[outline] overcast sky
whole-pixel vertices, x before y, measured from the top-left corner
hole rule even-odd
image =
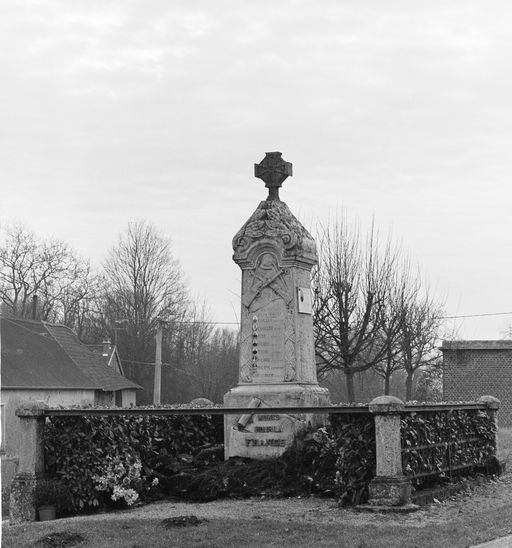
[[[0,176],[0,220],[19,219],[41,235],[62,238],[97,265],[131,219],[146,218],[171,237],[193,294],[209,302],[214,320],[231,322],[239,316],[239,269],[232,261],[231,239],[267,193],[261,181],[253,177],[253,164],[262,160],[266,151],[279,150],[294,167],[294,176],[285,182],[280,196],[301,220],[324,220],[339,208],[366,225],[374,214],[381,231],[392,230],[395,239],[409,251],[446,302],[447,315],[511,312],[512,236],[512,3],[508,1],[299,1],[283,0],[41,1],[3,0],[0,7]],[[500,329],[512,320],[512,315],[463,320],[457,324],[462,338],[500,338]]]

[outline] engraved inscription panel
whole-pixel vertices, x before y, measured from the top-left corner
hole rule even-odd
[[[251,419],[247,424],[245,429],[232,428],[230,432],[230,455],[254,458],[268,458],[277,457],[281,455],[286,447],[291,444],[297,431],[303,426],[303,422],[286,415],[278,415],[270,414],[253,415]]]
[[[257,260],[255,269],[244,271],[242,290],[242,338],[240,378],[242,382],[264,383],[280,383],[293,380],[295,376],[295,342],[293,320],[293,293],[290,289],[289,272],[280,266],[275,255],[267,251],[261,254]]]
[[[270,301],[265,308],[259,312],[258,317],[257,363],[253,376],[253,382],[283,382],[285,371],[285,327],[287,316],[287,312],[283,301],[279,299]],[[266,290],[262,297],[265,298]]]

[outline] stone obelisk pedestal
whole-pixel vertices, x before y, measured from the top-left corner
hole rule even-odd
[[[268,199],[261,202],[253,214],[233,239],[234,259],[242,271],[241,314],[241,343],[238,385],[224,396],[224,407],[248,407],[248,412],[240,416],[225,415],[225,457],[239,456],[257,458],[277,457],[290,445],[296,433],[310,424],[316,425],[322,416],[294,412],[289,415],[275,414],[270,410],[268,414],[251,414],[250,409],[256,407],[301,407],[330,405],[328,390],[319,386],[317,381],[314,348],[311,283],[311,269],[317,262],[316,246],[312,237],[293,215],[286,204],[279,199],[278,190],[282,183],[292,172],[292,165],[281,158],[281,152],[272,152],[259,164],[255,165],[255,176],[264,180],[269,191]]]

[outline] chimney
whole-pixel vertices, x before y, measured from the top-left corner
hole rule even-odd
[[[109,356],[112,349],[111,343],[110,339],[104,339],[102,342],[103,347],[102,351],[102,355],[105,356]]]

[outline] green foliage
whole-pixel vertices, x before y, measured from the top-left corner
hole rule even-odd
[[[443,392],[442,387],[442,362],[434,363],[418,372],[415,394],[415,398],[417,401],[428,402],[437,402],[442,401]]]
[[[335,466],[336,472],[336,481],[339,491],[340,505],[351,505],[365,503],[368,499],[368,489],[370,481],[375,477],[376,463],[375,434],[374,417],[368,412],[363,414],[341,414],[331,415],[331,422],[332,434],[336,441],[337,451],[337,458]]]
[[[241,458],[232,458],[227,461],[210,463],[205,466],[198,465],[192,466],[171,477],[167,483],[168,494],[195,501],[204,502],[226,497],[244,497],[268,495],[274,496],[291,495],[292,493],[283,491],[283,485],[286,481],[285,465],[281,459],[256,460]]]
[[[110,478],[110,490],[98,490],[98,478],[104,476],[107,461],[126,462],[128,456],[141,462],[140,477],[130,479],[130,488],[134,488],[141,499],[147,499],[155,489],[154,480],[163,462],[178,462],[198,447],[219,440],[219,428],[211,417],[206,415],[138,416],[126,415],[104,416],[88,416],[51,417],[45,432],[45,464],[49,476],[59,478],[68,487],[71,494],[71,511],[89,511],[104,505],[112,507],[112,497],[116,485],[120,486],[124,476],[118,475],[119,483]]]
[[[60,478],[71,491],[71,511],[90,511],[103,506],[117,507],[120,503],[132,504],[137,500],[149,500],[158,489],[165,494],[197,500],[210,500],[226,496],[247,496],[264,494],[287,496],[317,494],[339,497],[343,505],[363,503],[368,497],[368,485],[375,473],[375,448],[373,418],[370,414],[345,414],[331,416],[332,424],[315,432],[306,432],[298,436],[293,444],[280,458],[261,461],[235,458],[224,464],[218,443],[222,438],[221,430],[212,417],[206,415],[138,416],[86,416],[52,417],[46,429],[45,442],[45,460],[49,476]]]
[[[222,460],[223,454],[212,458],[213,454],[204,450],[194,456],[193,462],[185,462],[170,469],[166,468],[167,475],[161,477],[161,485],[166,494],[203,502],[223,497],[242,497],[268,495],[273,496],[306,496],[313,493],[328,496],[334,496],[336,489],[335,480],[336,444],[325,428],[313,432],[307,432],[296,437],[295,441],[280,458],[260,460],[244,458],[232,458],[227,461]]]
[[[208,500],[228,496],[247,496],[264,494],[285,496],[319,494],[338,497],[341,505],[359,504],[368,501],[368,485],[375,475],[376,461],[374,417],[370,412],[331,414],[329,425],[314,432],[309,431],[297,436],[292,446],[278,459],[255,461],[248,459],[232,459],[225,464],[222,460],[222,416],[212,417],[207,415],[135,416],[129,415],[52,417],[45,431],[45,460],[49,477],[61,479],[71,494],[70,510],[89,511],[99,507],[132,504],[139,500],[147,500],[159,493],[197,500]],[[402,453],[404,472],[418,489],[447,479],[454,475],[467,473],[479,467],[492,465],[496,456],[495,424],[486,412],[479,410],[462,410],[448,411],[440,409],[426,412],[402,414]]]
[[[303,493],[312,493],[331,496],[337,493],[335,481],[336,475],[336,463],[338,458],[337,443],[332,434],[332,429],[328,426],[312,432],[308,431],[295,437],[293,444],[286,450],[282,457],[290,485],[299,486]]]
[[[362,419],[356,415],[344,415],[342,419],[336,418],[336,429],[342,436],[335,436],[330,426],[313,431],[307,431],[296,436],[294,442],[281,457],[263,460],[232,458],[227,462],[211,461],[203,462],[196,457],[193,462],[179,464],[172,470],[167,469],[168,474],[161,482],[166,494],[203,502],[223,497],[274,496],[308,496],[312,494],[336,497],[341,495],[342,504],[353,504],[364,501],[367,497],[368,483],[374,475],[375,463],[373,435],[373,421],[371,415]]]
[[[496,457],[496,426],[489,414],[483,410],[436,410],[427,412],[403,414],[401,421],[402,443],[402,462],[404,474],[410,478],[415,488],[425,488],[451,479],[455,476],[467,475],[485,467],[494,466]]]

